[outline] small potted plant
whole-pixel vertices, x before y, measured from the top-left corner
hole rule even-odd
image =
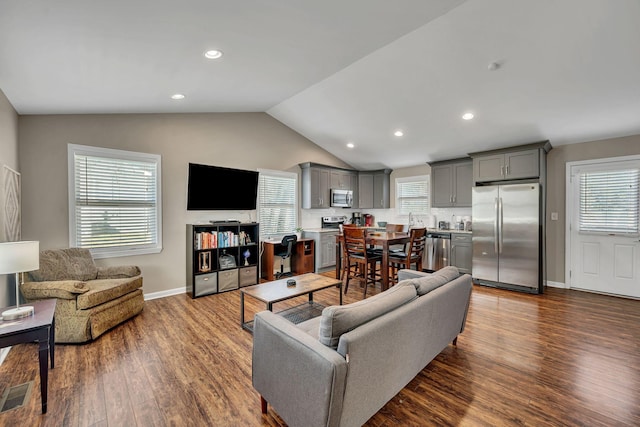
[[[303,228],[301,227],[296,227],[295,229],[295,233],[297,237],[297,239],[301,239],[302,238]]]

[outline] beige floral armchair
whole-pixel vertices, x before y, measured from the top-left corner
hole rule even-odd
[[[96,266],[89,250],[77,248],[46,250],[40,252],[40,269],[29,273],[19,290],[28,302],[53,298],[57,299],[55,318],[55,343],[81,343],[95,339],[108,330],[140,313],[144,306],[141,270],[136,266],[106,267]]]

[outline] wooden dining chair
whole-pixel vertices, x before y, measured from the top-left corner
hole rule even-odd
[[[404,232],[407,227],[405,224],[385,224],[385,232]],[[406,249],[405,245],[395,245],[389,248],[389,253],[404,252]],[[372,247],[375,253],[382,255],[382,247]]]
[[[363,298],[366,298],[367,289],[369,282],[375,284],[377,265],[381,261],[382,256],[374,253],[368,249],[366,241],[366,229],[359,227],[345,227],[343,230],[343,255],[344,259],[342,276],[345,282],[344,289],[346,295],[351,278],[358,278],[364,281],[364,285]]]
[[[394,284],[397,283],[397,271],[400,269],[410,269],[415,263],[416,270],[421,271],[423,254],[425,249],[427,229],[425,228],[414,228],[410,230],[410,240],[405,251],[392,253],[389,254],[389,265],[391,270],[390,279],[390,283]]]

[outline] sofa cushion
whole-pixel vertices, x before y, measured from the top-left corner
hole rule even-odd
[[[142,286],[142,276],[134,278],[104,279],[93,280],[86,283],[90,291],[78,296],[77,301],[77,305],[78,309],[87,309],[115,299],[136,290]]]
[[[52,298],[65,299],[70,300],[75,299],[77,294],[81,294],[87,292],[89,289],[84,281],[72,280],[63,280],[61,281],[26,282],[20,285],[20,290],[23,296],[28,300],[35,300]]]
[[[297,328],[300,329],[313,337],[313,338],[318,339],[319,337],[319,328],[321,317],[319,316],[307,320],[297,324],[296,325]]]
[[[459,277],[459,272],[457,267],[451,266],[447,266],[433,273],[433,274],[422,277],[407,279],[400,282],[401,283],[409,283],[415,286],[418,296],[424,295],[441,286]]]
[[[39,269],[29,273],[33,280],[38,281],[75,280],[82,281],[92,280],[97,277],[97,268],[88,249],[74,248],[50,250],[40,251],[39,264]]]
[[[322,344],[336,349],[341,335],[406,303],[416,298],[416,287],[411,283],[400,283],[383,292],[369,298],[350,304],[339,306],[329,306],[324,309],[320,320],[319,333],[319,340]]]

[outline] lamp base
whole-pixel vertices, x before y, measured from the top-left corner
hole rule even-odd
[[[30,306],[22,306],[10,309],[2,312],[2,320],[12,320],[30,316],[34,314],[34,307]]]

